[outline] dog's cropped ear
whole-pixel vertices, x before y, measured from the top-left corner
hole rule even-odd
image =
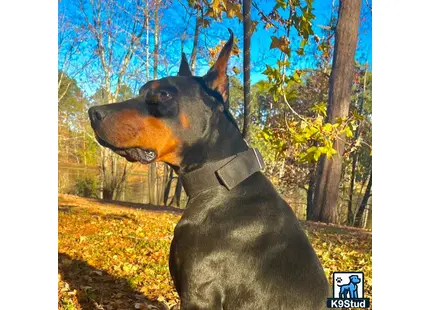
[[[188,63],[186,58],[185,53],[182,52],[180,67],[179,69],[178,76],[192,76],[192,74]]]
[[[229,39],[222,49],[215,64],[214,64],[203,78],[209,88],[213,90],[218,92],[222,97],[227,109],[228,107],[228,103],[229,85],[227,73],[228,61],[229,60],[233,45],[234,37],[232,30],[229,28],[230,37]]]

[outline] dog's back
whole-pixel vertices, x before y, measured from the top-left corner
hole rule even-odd
[[[316,255],[292,210],[281,198],[270,182],[258,171],[230,192],[221,186],[204,192],[192,199],[175,230],[175,237],[171,252],[171,267],[173,276],[181,297],[182,309],[320,309],[324,307],[328,292],[328,284],[323,270]]]

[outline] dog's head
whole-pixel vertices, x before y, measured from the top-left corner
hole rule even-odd
[[[233,44],[233,32],[229,29],[230,37],[220,53],[218,59],[205,75],[201,77],[192,76],[190,68],[183,53],[178,75],[150,81],[141,87],[138,97],[122,102],[92,107],[89,111],[91,125],[100,144],[112,150],[132,162],[149,163],[155,161],[163,161],[175,166],[180,166],[183,145],[191,145],[203,139],[209,139],[208,131],[216,130],[213,119],[217,117],[229,118],[228,107],[229,85],[226,71]]]
[[[351,275],[349,278],[351,282],[352,283],[357,284],[361,282],[360,278],[356,275]]]

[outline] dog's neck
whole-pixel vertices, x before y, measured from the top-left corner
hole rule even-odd
[[[206,134],[202,138],[202,142],[195,143],[190,146],[184,147],[181,165],[175,169],[178,174],[187,173],[200,168],[206,163],[210,163],[221,160],[241,152],[248,150],[249,148],[235,124],[224,115],[222,113],[214,115],[211,124],[216,124],[216,126],[210,128]]]

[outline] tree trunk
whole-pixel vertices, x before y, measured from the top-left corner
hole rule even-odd
[[[363,226],[365,228],[370,230],[371,228],[372,230],[372,208],[368,209],[367,210],[365,220],[365,222]]]
[[[354,223],[354,212],[352,209],[353,201],[353,197],[355,182],[355,177],[356,167],[358,159],[358,153],[355,151],[353,154],[351,177],[349,193],[348,208],[348,225],[353,225]],[[363,114],[364,104],[364,98],[366,90],[367,74],[367,66],[365,71],[363,89],[361,96],[361,98],[359,110],[360,115]],[[358,140],[360,135],[359,131],[359,127],[358,125],[355,131],[354,138],[355,142],[356,141]]]
[[[148,165],[148,188],[149,200],[149,204],[156,205],[158,204],[157,189],[157,179],[156,164],[152,163]]]
[[[158,68],[159,47],[159,33],[160,29],[159,22],[159,12],[160,2],[161,1],[157,0],[155,5],[154,18],[154,42],[153,63],[153,68],[154,72],[153,73],[154,79],[157,79],[158,73],[157,74]]]
[[[149,81],[149,0],[146,0],[146,4],[144,14],[145,14],[146,34],[145,49],[146,59],[145,68],[146,78],[146,82]]]
[[[194,36],[193,47],[190,60],[190,65],[192,74],[195,75],[196,61],[198,45],[198,39],[200,32],[200,28],[203,20],[201,16],[200,17],[199,12],[197,12],[196,19],[196,23]]]
[[[169,206],[173,206],[180,207],[180,200],[182,189],[182,185],[179,177],[178,176],[177,180],[174,197],[173,198],[169,205]]]
[[[354,226],[359,227],[361,227],[363,215],[369,199],[370,198],[372,183],[372,173],[371,171],[369,178],[368,185],[367,183],[366,191],[359,208],[355,218]]]
[[[103,188],[103,199],[106,200],[113,200],[113,190],[112,192],[111,188]]]
[[[250,143],[251,113],[251,92],[250,69],[250,54],[251,34],[250,23],[251,25],[250,12],[251,1],[244,1],[242,9],[243,9],[243,20],[244,40],[243,55],[244,59],[243,63],[244,85],[244,109],[242,135],[244,140]]]
[[[151,163],[148,167],[148,180],[149,202],[150,204],[157,205],[159,204],[158,191],[157,168],[157,163]],[[159,18],[158,13],[160,5],[160,2],[157,0],[155,5],[154,18],[154,41],[153,64],[153,79],[157,79],[158,60],[159,40]]]
[[[98,198],[100,199],[104,199],[103,193],[104,183],[104,174],[101,170],[103,169],[100,169],[99,178],[99,184],[98,189],[99,187],[99,193]],[[103,161],[103,158],[102,159]]]
[[[328,112],[327,122],[334,123],[338,117],[346,117],[349,111],[351,88],[354,69],[354,59],[357,42],[361,0],[340,0],[338,24],[336,28],[333,66],[330,77]],[[311,217],[313,220],[331,223],[336,223],[336,210],[342,166],[342,156],[344,149],[343,138],[334,140],[334,147],[337,152],[330,161],[325,155],[320,158],[318,165],[315,190]]]
[[[174,178],[173,173],[173,169],[169,167],[168,166],[169,173],[166,186],[164,192],[163,206],[167,206],[169,196],[172,182]]]
[[[103,188],[103,199],[106,200],[112,200],[113,198],[114,193],[112,187],[112,176],[110,172],[112,171],[111,167],[109,167],[109,158],[111,154],[109,154],[107,149],[103,148],[104,153],[104,157],[102,163],[102,169],[104,177]]]
[[[311,219],[312,210],[313,196],[315,185],[315,172],[313,167],[310,172],[310,176],[308,185],[307,194],[307,202],[306,219],[309,220]]]
[[[105,194],[104,196],[105,190],[106,188],[107,190],[107,180],[106,165],[107,149],[103,147],[101,149],[101,154],[100,173],[101,180],[100,189],[100,199],[105,199]]]
[[[160,180],[158,196],[158,205],[163,205],[165,206],[164,200],[166,187],[168,182],[169,172],[170,167],[166,164],[165,163],[161,163],[163,170],[163,175],[159,178],[162,180]]]
[[[111,169],[112,173],[111,176],[111,187],[113,195],[113,198],[111,199],[117,199],[117,188],[118,180],[117,163],[117,159],[115,155],[111,153],[110,152],[111,165]]]
[[[353,225],[354,219],[354,213],[352,209],[353,202],[354,186],[355,180],[355,176],[357,160],[357,154],[355,153],[354,152],[352,164],[351,178],[349,192],[348,206],[347,223],[349,225]]]
[[[122,174],[120,175],[119,176],[119,172],[116,171],[115,178],[115,194],[114,199],[116,200],[120,200],[120,198],[125,192],[125,185],[127,177],[127,161],[124,161],[124,166],[122,170]],[[118,160],[116,160],[116,165],[118,164]],[[116,159],[116,157],[118,155],[114,155]]]

